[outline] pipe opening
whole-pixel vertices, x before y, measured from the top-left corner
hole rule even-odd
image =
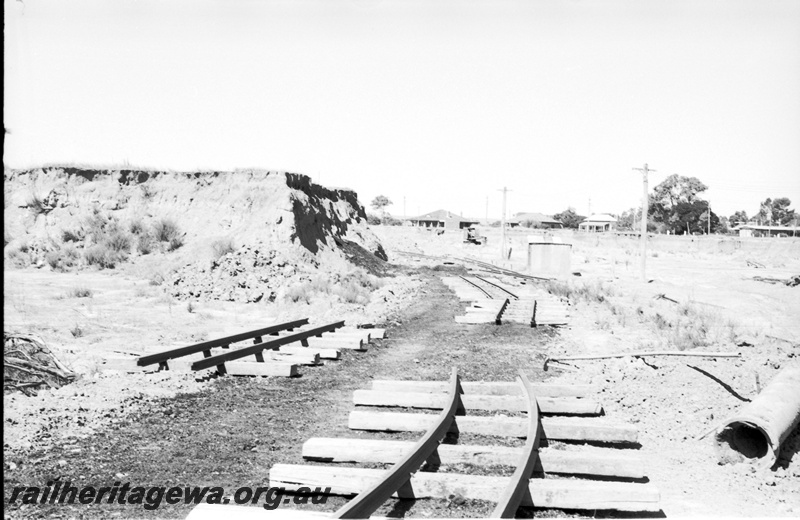
[[[736,452],[749,459],[761,459],[767,456],[770,452],[770,444],[767,435],[760,429],[748,423],[735,422],[728,425],[717,437],[718,444],[723,447],[727,447]]]

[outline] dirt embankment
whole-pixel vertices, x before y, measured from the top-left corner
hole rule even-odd
[[[385,256],[379,242],[367,228],[365,212],[353,190],[330,189],[312,183],[308,176],[283,172],[254,170],[175,173],[161,171],[103,170],[61,167],[5,172],[5,205],[4,212],[6,240],[40,242],[44,248],[63,241],[64,231],[94,231],[87,228],[91,216],[103,212],[111,213],[122,224],[151,219],[169,218],[175,221],[185,235],[186,252],[219,239],[231,239],[241,244],[259,241],[274,245],[297,243],[313,253],[324,247],[333,247],[332,238],[342,238],[355,242],[379,256]]]
[[[54,167],[5,172],[5,255],[9,264],[71,271],[89,267],[108,269],[135,264],[134,274],[166,283],[173,297],[253,302],[284,297],[298,266],[308,267],[304,281],[313,281],[315,273],[326,271],[371,291],[375,285],[360,272],[354,272],[352,263],[365,266],[371,271],[387,257],[380,242],[367,226],[366,213],[353,190],[331,189],[312,183],[309,177],[292,173],[256,170],[177,173],[160,171],[87,169],[70,167]],[[305,296],[304,291],[289,295],[294,301]],[[355,287],[343,299],[356,300]],[[328,284],[316,281],[315,289],[326,289]],[[356,256],[371,261],[346,262]]]

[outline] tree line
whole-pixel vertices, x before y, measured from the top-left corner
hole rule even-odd
[[[796,225],[797,217],[795,210],[790,208],[792,202],[788,197],[768,198],[761,203],[757,212],[751,217],[743,210],[737,211],[729,216],[720,216],[711,209],[708,201],[704,200],[701,194],[709,188],[696,177],[688,177],[672,174],[655,187],[649,197],[648,206],[648,230],[654,232],[677,234],[691,234],[706,233],[710,229],[711,233],[726,233],[736,226],[748,223],[779,226]],[[631,208],[616,216],[618,229],[638,229],[641,222],[641,208]],[[577,214],[573,207],[553,216],[569,228],[576,228],[586,217]]]
[[[673,174],[657,185],[649,196],[648,221],[648,231],[674,234],[695,234],[708,232],[715,233],[726,233],[736,226],[748,223],[779,226],[796,225],[798,217],[794,209],[790,209],[791,201],[788,197],[768,198],[761,202],[758,210],[749,217],[745,210],[736,211],[731,216],[720,216],[710,209],[710,203],[702,198],[702,194],[709,188],[696,177],[689,177]],[[369,224],[387,224],[400,225],[400,221],[387,214],[386,207],[393,204],[387,197],[380,195],[372,201],[371,205],[380,215],[369,215]],[[641,208],[631,208],[618,215],[613,215],[617,220],[617,228],[638,230],[641,222]],[[570,207],[554,215],[553,219],[562,223],[565,228],[577,229],[579,225],[586,217],[577,213],[574,208]]]

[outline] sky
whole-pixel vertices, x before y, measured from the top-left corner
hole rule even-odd
[[[57,163],[142,166],[175,170],[258,168],[304,173],[325,186],[354,188],[365,207],[378,195],[389,196],[391,215],[418,215],[442,208],[471,217],[501,218],[504,186],[508,189],[506,211],[554,214],[572,206],[581,214],[623,211],[641,204],[643,174],[632,169],[650,165],[649,189],[673,174],[696,177],[710,187],[704,195],[716,213],[727,216],[740,209],[752,215],[766,197],[789,197],[800,210],[800,0],[647,0],[438,1],[294,0],[290,1],[124,0],[5,0],[4,164],[15,169]]]

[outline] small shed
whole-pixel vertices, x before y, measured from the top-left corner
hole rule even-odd
[[[592,232],[604,232],[617,230],[617,219],[611,215],[605,214],[596,214],[589,217],[579,224],[579,231]]]
[[[412,226],[428,228],[443,228],[447,230],[456,230],[468,228],[480,222],[476,219],[467,219],[446,210],[439,210],[417,217],[410,218]]]

